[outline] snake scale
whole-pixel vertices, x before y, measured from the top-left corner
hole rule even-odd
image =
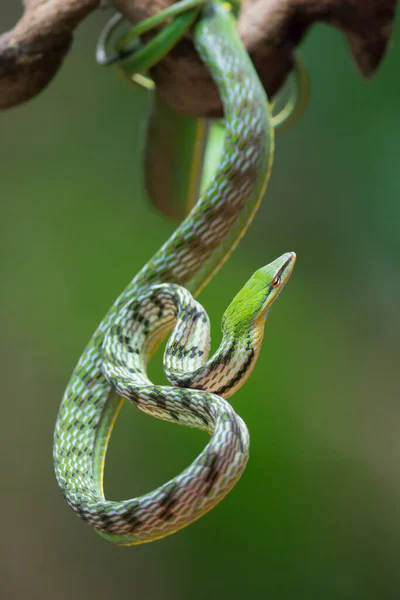
[[[287,253],[269,265],[256,271],[225,311],[222,323],[223,339],[216,353],[208,359],[210,340],[207,312],[193,297],[206,285],[235,248],[254,217],[269,178],[273,151],[273,131],[270,111],[264,91],[236,32],[235,22],[222,5],[211,4],[206,6],[193,31],[196,48],[217,84],[224,106],[226,134],[223,156],[213,181],[189,215],[128,285],[100,324],[82,355],[70,379],[57,417],[54,441],[54,462],[58,483],[67,501],[74,511],[108,540],[124,545],[148,542],[173,533],[199,518],[223,498],[239,479],[247,463],[249,452],[249,434],[245,424],[226,399],[246,380],[253,368],[260,350],[265,322],[269,309],[291,274],[295,259],[294,253]],[[164,420],[206,430],[211,436],[207,446],[186,470],[158,488],[140,497],[121,501],[106,500],[103,491],[103,473],[107,444],[121,404],[124,397],[145,413]],[[166,347],[163,364],[171,386],[155,385],[147,378],[146,365],[151,355],[172,328],[173,332]]]

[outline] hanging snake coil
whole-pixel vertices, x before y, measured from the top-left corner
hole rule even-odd
[[[271,113],[265,93],[236,32],[234,20],[222,5],[209,4],[192,30],[197,51],[213,76],[223,102],[226,134],[222,159],[212,183],[185,220],[128,285],[100,324],[82,355],[70,379],[57,417],[54,440],[54,465],[59,486],[72,509],[106,539],[124,546],[152,541],[173,533],[193,522],[215,506],[237,482],[244,470],[249,456],[249,434],[245,424],[226,399],[244,383],[253,369],[261,347],[265,321],[270,307],[289,278],[295,262],[295,253],[288,253],[255,272],[231,303],[222,318],[222,344],[209,359],[210,333],[207,313],[194,298],[216,273],[235,248],[254,217],[268,181],[272,164],[274,138]],[[151,492],[139,497],[121,501],[106,500],[103,491],[103,474],[107,444],[124,397],[145,413],[164,420],[208,431],[211,436],[208,444],[191,465],[180,474]],[[172,332],[165,350],[164,366],[170,385],[153,385],[145,371],[150,357],[172,328]]]

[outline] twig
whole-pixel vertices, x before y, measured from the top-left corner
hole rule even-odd
[[[279,89],[292,66],[292,53],[312,24],[318,22],[325,22],[341,30],[346,36],[356,63],[362,74],[367,77],[373,76],[388,46],[396,7],[396,0],[244,0],[239,20],[239,33],[250,54],[266,90],[271,96]],[[99,6],[101,0],[25,0],[25,12],[13,30],[0,36],[0,108],[5,109],[29,100],[43,89],[58,70],[71,45],[73,31],[88,14]],[[218,94],[208,73],[196,55],[190,37],[186,36],[152,71],[152,75],[163,98],[177,109],[202,116],[218,115],[222,112]],[[113,0],[112,4],[134,22],[145,18],[171,4],[173,0]]]

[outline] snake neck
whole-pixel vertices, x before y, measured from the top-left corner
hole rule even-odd
[[[251,324],[250,328],[239,336],[234,329],[223,330],[223,336],[221,345],[204,367],[200,368],[191,382],[191,388],[203,389],[221,396],[227,398],[234,394],[245,382],[253,371],[261,349],[264,332],[265,317],[258,319]]]
[[[172,384],[180,387],[204,390],[218,395],[222,397],[227,398],[234,394],[245,382],[250,375],[254,368],[260,352],[264,333],[265,316],[255,320],[247,330],[238,335],[234,328],[224,328],[222,340],[218,349],[207,362],[190,373],[174,365],[171,369],[165,364],[166,375]],[[192,346],[189,351],[197,350],[198,346]],[[174,342],[172,342],[170,348],[174,348]]]

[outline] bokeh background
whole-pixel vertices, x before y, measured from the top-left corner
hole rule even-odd
[[[294,130],[277,138],[277,154],[271,185],[251,231],[200,299],[211,316],[215,343],[219,338],[219,322],[226,305],[253,271],[285,251],[295,250],[299,256],[294,275],[268,319],[263,351],[253,376],[231,401],[251,430],[251,461],[238,485],[218,507],[191,527],[156,543],[124,549],[103,541],[71,512],[58,491],[52,467],[52,434],[58,407],[71,371],[100,319],[131,277],[176,227],[151,207],[144,194],[141,158],[148,97],[123,84],[114,71],[97,67],[93,57],[96,38],[108,15],[98,14],[79,27],[72,52],[51,87],[30,103],[0,115],[1,374],[0,465],[0,581],[4,599],[99,600],[124,597],[184,600],[270,598],[277,600],[390,600],[400,596],[400,444],[399,363],[400,249],[399,98],[400,28],[394,32],[393,46],[374,81],[359,78],[340,33],[321,25],[314,28],[303,45],[303,55],[313,78],[310,110]],[[106,468],[107,497],[124,498],[146,492],[182,470],[206,443],[207,435],[154,420],[126,404],[112,437]],[[0,7],[1,28],[5,29],[17,19],[19,7],[8,1]]]

